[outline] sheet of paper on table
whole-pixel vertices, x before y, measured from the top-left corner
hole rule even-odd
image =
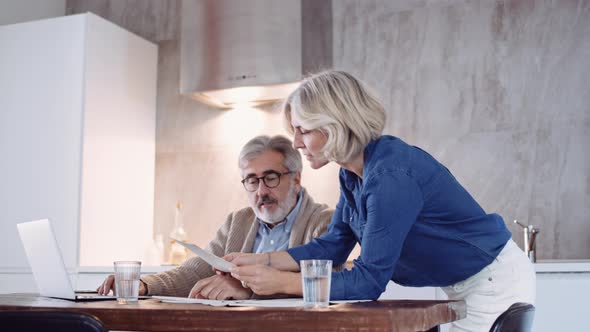
[[[283,307],[304,307],[302,298],[269,299],[232,300],[217,300],[199,299],[180,297],[158,296],[151,296],[165,303],[192,303],[203,304],[213,306],[236,306],[259,307],[272,307],[276,308]],[[339,301],[330,301],[331,304],[345,303],[366,302],[372,300],[343,300]]]
[[[243,306],[266,307],[303,307],[303,298],[272,299],[264,300],[216,300],[200,299],[180,297],[158,296],[151,296],[165,303],[192,303],[203,304],[213,306]]]

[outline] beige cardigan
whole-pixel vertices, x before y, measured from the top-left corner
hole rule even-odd
[[[223,256],[232,252],[238,252],[251,253],[253,248],[259,224],[252,209],[248,207],[234,212],[228,216],[226,221],[217,232],[215,237],[208,245],[206,249],[218,256]],[[140,279],[147,284],[149,295],[161,295],[187,297],[195,283],[202,279],[213,275],[212,267],[198,257],[192,257],[175,269],[166,272],[144,276]],[[306,243],[326,232],[327,227],[330,222],[333,212],[326,204],[316,204],[302,187],[303,192],[301,206],[294,222],[289,241],[289,248]]]

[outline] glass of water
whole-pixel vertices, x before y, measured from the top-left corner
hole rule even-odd
[[[114,264],[115,286],[115,291],[117,298],[117,302],[120,304],[126,304],[138,301],[139,289],[141,261],[115,261]]]
[[[303,299],[305,308],[323,308],[328,307],[329,301],[331,280],[332,264],[332,260],[301,260],[300,263],[303,288]]]

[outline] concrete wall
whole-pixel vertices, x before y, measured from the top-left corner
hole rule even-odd
[[[582,0],[545,1],[541,0],[447,0],[441,1],[333,0],[333,39],[335,68],[351,72],[371,85],[386,104],[388,120],[385,131],[429,151],[450,169],[487,211],[496,211],[504,216],[516,240],[522,245],[521,232],[510,223],[514,218],[540,227],[537,258],[542,259],[590,259],[590,162],[586,146],[590,141],[590,21],[590,2]],[[184,216],[190,240],[202,245],[208,242],[229,211],[246,205],[246,197],[240,184],[236,158],[240,148],[250,137],[262,133],[284,133],[279,115],[270,109],[219,111],[178,95],[180,39],[179,30],[181,1],[156,1],[68,0],[68,12],[75,13],[89,10],[159,44],[155,231],[168,234],[173,221],[174,204],[178,199],[185,204]],[[318,171],[304,170],[303,183],[317,200],[334,205],[337,199],[337,168],[332,166]]]
[[[12,24],[17,23],[48,18],[56,17],[65,15],[66,9],[66,0],[4,0],[0,2],[0,25]]]
[[[590,161],[587,147],[590,137],[590,2],[582,0],[545,1],[535,0],[486,1],[371,1],[335,0],[334,5],[334,51],[336,68],[351,71],[373,86],[384,101],[388,112],[386,131],[424,148],[444,163],[486,209],[503,215],[518,243],[522,245],[522,231],[511,223],[514,218],[541,228],[537,246],[537,258],[572,259],[590,258]]]

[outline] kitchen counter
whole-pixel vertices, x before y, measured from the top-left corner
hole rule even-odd
[[[590,260],[541,260],[534,264],[535,270],[538,273],[562,273],[575,272],[590,273]],[[112,273],[114,267],[110,266],[82,266],[77,269],[77,272],[83,274],[108,273]],[[141,273],[157,273],[167,271],[176,268],[176,265],[161,265],[157,266],[141,266]]]
[[[590,273],[590,260],[540,260],[534,264],[536,273]]]
[[[96,274],[109,273],[113,273],[113,266],[81,266],[77,268],[77,273],[82,274]],[[141,266],[141,273],[157,273],[167,271],[179,267],[176,265],[161,265],[155,266]]]
[[[534,264],[535,270],[538,273],[567,273],[571,272],[578,273],[590,273],[590,260],[541,260]],[[113,266],[83,266],[73,270],[68,269],[68,274],[73,274],[77,273],[82,274],[96,274],[113,273]],[[141,266],[141,273],[157,273],[167,271],[178,267],[174,265],[160,265],[158,266]],[[5,273],[19,274],[26,273],[30,273],[30,268],[13,268],[11,269],[0,269],[0,272]]]

